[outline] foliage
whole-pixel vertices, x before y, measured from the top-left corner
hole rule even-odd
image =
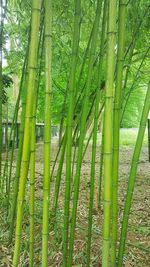
[[[13,82],[11,77],[5,74],[3,74],[2,77],[2,96],[3,104],[5,104],[8,100],[7,92],[6,89],[10,87]]]
[[[72,1],[61,1],[63,0],[53,2],[53,59],[52,63],[53,83],[53,98],[54,104],[52,108],[52,124],[58,124],[62,116],[66,119],[66,111],[68,104],[68,100],[65,109],[63,109],[63,105],[68,84],[70,61],[72,42],[73,19],[72,18],[74,12],[73,9]],[[13,1],[9,0],[7,18],[4,29],[4,52],[8,63],[7,70],[17,74],[20,79],[22,66],[28,39],[31,9],[31,0],[26,1],[26,5],[23,1]],[[131,85],[134,80],[136,72],[142,58],[144,52],[149,45],[149,13],[143,18],[143,16],[148,8],[148,4],[144,0],[137,3],[135,1],[131,1],[127,8],[127,20],[128,22],[126,26],[126,50],[134,35],[138,25],[142,19],[142,22],[137,37],[136,45],[134,49],[134,54],[132,59],[128,81],[125,91],[129,90]],[[122,123],[122,127],[137,127],[139,123],[140,113],[137,112],[141,109],[143,103],[143,95],[142,99],[139,94],[144,95],[145,85],[147,84],[148,74],[146,70],[150,69],[149,52],[144,63],[147,67],[142,67],[139,78],[142,79],[142,85],[137,93],[132,93],[132,98],[127,105],[127,110],[125,113]],[[81,66],[87,41],[89,37],[94,17],[95,1],[82,1],[81,33],[78,63],[78,68],[77,72],[79,73]],[[38,102],[37,120],[41,122],[44,120],[43,114],[44,114],[44,72],[41,75],[40,87],[39,92],[40,96]],[[88,58],[84,70],[83,75],[78,88],[78,94],[82,89],[86,77]],[[95,90],[97,77],[98,73],[93,74],[93,82],[91,86],[91,91]],[[125,63],[125,67],[128,64],[129,58],[127,55]],[[133,89],[134,92],[138,86],[138,79]],[[98,58],[98,50],[95,59],[95,66]],[[78,109],[80,111],[80,103]],[[144,50],[143,47],[143,41],[144,43]]]
[[[136,1],[116,0],[107,1],[99,0],[95,1],[77,0],[58,1],[28,0],[26,4],[19,0],[7,0],[7,14],[4,23],[4,54],[7,64],[5,68],[6,73],[12,74],[15,89],[19,86],[18,99],[9,100],[4,89],[5,99],[8,103],[6,113],[8,122],[12,102],[14,106],[12,129],[9,138],[12,143],[11,155],[9,159],[9,140],[6,140],[6,160],[0,189],[7,202],[7,206],[9,233],[9,243],[15,242],[12,266],[18,266],[22,249],[27,250],[27,241],[25,241],[25,249],[22,245],[22,234],[24,226],[24,211],[28,180],[30,178],[29,187],[30,191],[29,200],[30,229],[29,244],[29,266],[34,266],[35,243],[36,239],[35,220],[36,209],[35,205],[36,189],[39,185],[36,181],[36,161],[38,157],[36,150],[36,119],[44,124],[44,148],[42,173],[43,193],[42,197],[43,211],[41,232],[42,238],[42,266],[47,267],[49,263],[49,241],[51,245],[58,237],[55,232],[57,224],[57,214],[63,203],[64,211],[63,236],[59,240],[62,244],[63,266],[68,267],[78,263],[77,259],[81,254],[83,259],[82,263],[88,267],[93,263],[93,230],[95,197],[97,198],[98,206],[97,213],[101,208],[101,198],[103,204],[102,215],[102,256],[99,262],[103,267],[116,266],[122,267],[130,210],[137,171],[137,164],[139,160],[150,104],[150,83],[145,98],[145,93],[149,79],[149,59],[150,51],[148,34],[150,33],[147,16],[150,6],[143,0]],[[139,129],[132,160],[128,182],[128,187],[121,230],[120,243],[118,247],[118,237],[121,220],[118,215],[120,170],[120,127],[135,127],[139,124]],[[84,155],[92,137],[93,141],[91,149],[90,173],[86,182],[88,188],[87,193],[88,206],[85,211],[87,229],[86,238],[86,257],[83,250],[74,258],[78,231],[77,224],[79,217],[85,218],[78,215],[78,209],[80,205],[80,195],[83,177]],[[51,123],[60,124],[58,148],[53,161],[53,148],[51,140]],[[12,173],[16,137],[18,137],[18,127],[17,120],[21,117],[21,122],[19,132],[19,144],[15,166],[15,179],[12,179]],[[97,137],[99,125],[103,127],[100,150],[101,158],[97,157]],[[12,82],[11,78],[6,76],[3,80],[7,89]],[[54,219],[52,230],[55,238],[49,236],[49,222]],[[15,222],[16,226],[15,240],[13,238]],[[96,161],[101,169],[96,171]],[[55,187],[51,187],[51,181],[54,181]],[[60,203],[61,193],[64,200]],[[20,82],[20,86],[16,81],[16,76]],[[6,128],[5,133],[7,139],[8,132]],[[2,120],[0,128],[2,134]],[[11,94],[16,97],[17,93]],[[1,147],[0,156],[3,152]]]
[[[132,92],[125,111],[124,116],[122,123],[122,127],[125,128],[135,128],[139,126],[139,121],[140,121],[143,104],[144,99],[145,95],[145,85],[144,88],[140,88],[139,86],[134,88],[133,92]]]

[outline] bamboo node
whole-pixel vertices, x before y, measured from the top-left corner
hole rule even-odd
[[[43,236],[47,236],[48,234],[48,232],[44,233],[43,231],[42,234]]]
[[[116,31],[109,31],[107,32],[108,36],[110,34],[116,34],[118,32]]]
[[[52,34],[45,34],[45,37],[51,37],[52,39]]]
[[[108,99],[112,99],[113,97],[113,95],[105,95],[105,99],[107,100]]]
[[[41,12],[41,9],[39,8],[32,8],[32,11],[36,11]]]
[[[130,1],[130,0],[125,3],[119,3],[120,8],[122,6],[127,7]]]
[[[124,62],[124,59],[117,59],[117,62]]]
[[[113,147],[113,151],[119,151],[119,148],[117,147]]]
[[[107,156],[108,155],[112,155],[112,152],[104,152],[103,154]]]
[[[44,144],[50,144],[50,141],[44,141]]]
[[[31,153],[34,153],[35,152],[35,148],[34,150],[30,150]]]
[[[28,70],[29,69],[37,70],[38,68],[39,67],[32,66],[28,66]]]
[[[30,186],[36,185],[35,184],[35,182],[30,182]]]

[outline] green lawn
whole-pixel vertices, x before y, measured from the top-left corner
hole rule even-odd
[[[134,146],[136,142],[138,132],[138,128],[122,128],[120,131],[120,143],[121,147],[128,146]],[[146,127],[144,138],[143,144],[144,146],[148,146],[148,136],[147,129]],[[101,134],[98,134],[98,144],[100,143],[101,145]],[[86,142],[88,138],[86,138],[85,140],[85,144]],[[92,137],[90,143],[91,145],[92,143]]]
[[[138,132],[138,128],[136,129],[131,128],[127,129],[121,129],[120,134],[120,145],[123,146],[134,146],[136,142]],[[146,129],[143,142],[143,145],[146,146],[148,145],[148,138],[147,129]]]

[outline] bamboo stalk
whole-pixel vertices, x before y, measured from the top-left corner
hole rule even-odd
[[[67,142],[66,136],[66,132],[65,132],[60,144],[59,149],[56,156],[51,173],[51,180],[53,175],[53,174],[56,163],[60,152],[61,150],[61,153],[58,167],[56,179],[55,186],[54,203],[54,217],[55,217],[57,210],[58,205],[58,201],[60,186],[62,170],[63,166],[64,158],[66,147],[66,140]],[[75,122],[74,123],[76,122],[76,126],[73,135],[73,143],[75,143],[75,139],[78,131],[80,120],[80,114],[78,114],[78,116]],[[83,157],[84,157],[88,144],[91,138],[91,136],[90,136],[87,142],[87,144],[85,148],[83,153]],[[86,121],[87,122],[91,112],[92,106],[91,107],[88,114]],[[73,172],[73,165],[72,167],[72,174]],[[100,114],[101,112],[103,110],[100,110]],[[75,157],[75,152],[74,154],[74,159]],[[92,131],[91,134],[92,136]],[[74,163],[74,160],[73,161]]]
[[[128,64],[127,64],[125,76],[124,81],[122,92],[121,99],[121,114],[123,113],[123,109],[124,101],[125,91],[128,79],[129,74],[130,72],[130,68],[132,61],[133,54],[135,46],[135,41],[133,41],[132,45],[129,51],[130,52],[129,55]],[[122,114],[121,117],[122,119]]]
[[[76,89],[76,91],[78,87],[79,87],[85,65],[87,56],[88,55],[91,42],[91,41],[93,34],[93,29],[94,25],[93,25],[90,36],[88,42],[84,55],[82,65],[80,71],[80,73],[77,84]],[[56,156],[55,161],[52,168],[51,175],[51,180],[52,178],[56,164],[59,154],[61,150],[61,148],[65,134],[64,132],[63,138],[62,136],[61,143],[59,145],[59,149]],[[85,87],[86,84],[85,83],[78,97],[75,102],[74,109],[74,113],[75,113],[78,106],[78,104],[81,98],[84,91]],[[74,125],[75,123],[77,124],[75,115],[74,117]],[[78,121],[80,121],[80,113],[78,116]],[[74,140],[76,132],[74,132],[74,135],[73,140]],[[60,160],[60,164],[62,165],[63,164]],[[63,156],[62,159],[63,160],[64,160]],[[61,169],[60,167],[57,168]],[[58,178],[61,179],[61,177]],[[76,94],[75,95],[76,97]]]
[[[43,52],[43,46],[44,42],[43,33],[43,19],[42,17],[41,22],[39,44],[38,50],[39,58],[39,66],[36,79],[36,86],[35,101],[33,107],[32,121],[31,134],[30,156],[30,201],[29,205],[30,221],[30,238],[29,259],[29,263],[30,267],[33,267],[34,265],[34,252],[35,234],[35,228],[34,224],[35,224],[34,220],[35,214],[35,162],[36,142],[36,121],[37,105],[39,92],[39,88],[41,75],[41,68],[42,62],[43,56],[42,58]]]
[[[75,141],[74,144],[73,158],[72,163],[72,171],[71,176],[72,180],[73,180],[75,168],[76,163],[76,159],[77,145],[77,141]],[[77,128],[76,135],[76,140],[78,140],[79,133]]]
[[[132,51],[135,41],[138,35],[142,25],[144,21],[144,19],[147,15],[147,14],[149,11],[150,7],[149,2],[145,9],[143,15],[139,21],[137,21],[139,22],[135,24],[135,28],[132,35],[132,39],[125,53],[125,58],[131,49],[131,51]],[[130,2],[129,0],[127,3],[127,7]]]
[[[104,209],[103,234],[103,238],[102,259],[102,267],[109,267],[109,259],[110,239],[110,233],[111,211],[111,197],[112,175],[112,147],[113,125],[113,102],[114,84],[113,86],[114,78],[114,71],[115,59],[114,61],[115,52],[114,47],[115,49],[116,29],[115,30],[116,24],[116,0],[111,0],[113,1],[108,1],[108,24],[107,41],[107,45],[106,80],[106,85],[105,102],[104,125],[104,205],[103,203]]]
[[[49,205],[50,183],[50,163],[51,141],[51,93],[52,87],[51,66],[51,60],[52,54],[51,56],[52,36],[52,1],[46,0],[45,1],[45,34],[44,38],[45,42],[45,104],[44,125],[44,164],[43,197],[43,213],[42,234],[42,267],[44,267],[48,266],[48,242],[49,230],[48,232],[49,226]]]
[[[35,97],[35,101],[33,107],[33,112],[32,117],[33,115],[32,122],[31,131],[31,135],[30,154],[30,194],[29,205],[30,223],[30,238],[29,243],[30,241],[29,254],[29,266],[32,267],[34,263],[34,211],[35,213],[34,208],[35,190],[35,154],[36,136],[36,114],[36,105],[37,97],[37,93],[36,91]]]
[[[13,194],[11,207],[10,214],[10,222],[9,239],[9,243],[11,243],[14,230],[15,217],[16,211],[18,191],[19,184],[20,172],[21,166],[22,152],[23,146],[24,130],[25,122],[26,104],[26,88],[25,90],[25,94],[23,97],[22,105],[21,120],[20,128],[19,141],[19,145],[17,157],[16,168],[14,181],[13,190]],[[26,85],[26,81],[25,83],[24,87]]]
[[[67,117],[67,123],[66,136],[67,140],[66,147],[66,169],[65,190],[64,211],[64,225],[63,246],[63,267],[67,266],[68,252],[68,244],[69,222],[69,213],[70,199],[71,177],[71,171],[72,149],[72,139],[73,117],[74,106],[75,90],[75,82],[76,72],[78,53],[79,46],[80,32],[81,7],[81,2],[80,0],[76,0],[75,3],[74,27],[73,38],[71,65],[70,77],[68,94],[69,98],[69,105]]]
[[[101,146],[100,161],[100,171],[99,176],[98,191],[98,206],[100,209],[101,205],[101,199],[102,201],[101,191],[102,185],[103,171],[104,155],[104,121],[103,119],[102,131],[101,142]]]
[[[77,155],[77,162],[76,173],[74,183],[74,192],[73,203],[72,216],[72,220],[70,234],[69,259],[68,262],[68,267],[72,267],[73,254],[73,250],[75,234],[76,218],[77,212],[78,198],[79,194],[80,176],[81,168],[83,152],[83,145],[86,126],[86,122],[88,107],[89,98],[91,85],[92,76],[91,74],[93,66],[94,57],[94,53],[96,48],[97,40],[97,35],[99,24],[102,1],[98,0],[97,3],[96,15],[95,20],[92,39],[91,42],[91,47],[89,63],[88,70],[87,79],[87,83],[84,92],[84,98],[82,112],[81,119],[81,123],[79,141],[79,145]]]
[[[114,105],[113,124],[114,125],[113,130],[113,153],[112,174],[112,227],[111,248],[111,266],[114,267],[116,266],[116,249],[117,241],[118,219],[118,187],[119,165],[119,149],[120,127],[120,121],[121,99],[122,85],[123,73],[124,57],[125,35],[125,30],[126,8],[126,0],[120,0],[119,2],[118,35],[118,50],[117,55],[116,84],[114,101]]]
[[[20,80],[19,92],[16,103],[15,108],[14,116],[13,117],[12,126],[10,132],[8,143],[8,149],[10,146],[10,142],[13,134],[12,148],[11,151],[10,159],[10,163],[8,179],[8,188],[7,205],[9,209],[10,190],[11,181],[12,171],[13,158],[14,156],[15,142],[17,130],[17,123],[19,108],[21,96],[23,88],[24,81],[25,77],[25,73],[27,66],[27,61],[28,49],[27,51],[24,62],[22,70],[21,81]],[[5,167],[4,165],[4,169],[5,171]]]
[[[51,180],[52,180],[54,172],[57,162],[59,158],[59,154],[61,153],[61,149],[62,149],[65,136],[65,134],[64,134],[61,140],[61,144],[60,142],[57,153],[52,167],[51,173],[50,177],[51,175]]]
[[[3,178],[4,180],[4,184],[6,181],[6,196],[8,196],[9,185],[8,176],[8,148],[9,150],[8,143],[8,102],[6,102],[5,107],[6,122],[5,127],[5,161],[6,167],[4,171]],[[8,215],[8,211],[7,209],[7,213]]]
[[[65,155],[66,145],[66,133],[63,140],[63,141],[61,153],[60,158],[59,164],[57,172],[56,180],[55,185],[54,203],[54,216],[55,218],[56,214],[58,206],[58,202],[60,187],[61,178],[63,165]]]
[[[20,171],[21,167],[22,151],[23,145],[24,131],[25,119],[26,105],[26,101],[27,89],[26,91],[28,73],[27,68],[28,64],[27,60],[28,62],[29,45],[31,32],[31,26],[30,24],[30,28],[28,40],[28,45],[24,62],[20,84],[20,88],[18,98],[16,104],[15,112],[14,115],[13,119],[13,123],[10,134],[9,141],[11,140],[12,132],[15,126],[15,121],[18,119],[19,103],[22,95],[22,102],[21,107],[22,105],[21,116],[21,120],[19,132],[19,141],[17,157],[16,164],[15,176],[13,184],[13,195],[12,200],[9,217],[9,227],[10,225],[9,234],[9,241],[7,242],[11,243],[13,235],[14,229],[14,225],[16,212],[17,206],[17,199],[19,183]],[[11,168],[13,167],[10,164]],[[11,169],[10,172],[11,174]]]
[[[93,33],[93,27],[88,41],[88,42],[84,55],[82,65],[80,71],[80,73],[77,84],[76,89],[77,90],[78,86],[79,88],[80,83],[83,73],[84,68],[85,66],[86,58],[88,54],[90,46]],[[61,139],[61,143],[59,143],[59,149],[57,154],[55,160],[51,173],[51,178],[52,178],[55,166],[59,155],[62,144],[63,138],[64,140],[65,132],[63,136]],[[76,101],[75,100],[74,112],[74,114],[77,108],[77,106],[79,102],[83,92],[85,88],[85,85],[84,85],[81,92],[80,93]],[[62,164],[61,161],[60,164]],[[76,97],[76,92],[75,95]],[[74,120],[75,122],[75,117]]]
[[[25,127],[23,145],[23,149],[21,167],[20,181],[19,188],[18,197],[17,216],[16,225],[15,246],[14,251],[13,262],[12,266],[17,267],[18,265],[19,260],[20,248],[22,228],[23,209],[23,205],[25,194],[25,189],[28,172],[29,165],[30,151],[30,141],[31,125],[33,108],[35,89],[35,81],[37,61],[38,43],[39,35],[38,37],[39,30],[41,10],[41,5],[42,1],[38,1],[34,0],[32,2],[32,14],[31,31],[31,35],[29,47],[29,51],[28,66],[29,74],[27,85],[27,103],[25,121]]]
[[[129,217],[132,200],[133,194],[136,178],[138,163],[142,146],[146,125],[149,111],[150,111],[150,81],[149,83],[146,96],[145,98],[145,102],[143,108],[138,134],[135,147],[134,152],[132,159],[132,163],[131,165],[128,183],[127,193],[125,203],[123,217],[122,225],[121,230],[121,234],[119,247],[118,262],[117,266],[120,267],[122,267],[123,263],[123,258],[125,246],[127,232],[128,224]]]
[[[104,49],[105,35],[106,31],[107,11],[107,1],[105,1],[104,4],[103,11],[102,30],[101,36],[100,51],[99,65],[98,72],[99,76],[98,77],[98,84],[96,92],[96,97],[94,115],[94,122],[93,133],[92,152],[91,166],[90,183],[90,196],[89,205],[88,220],[87,247],[87,267],[90,267],[91,246],[92,230],[92,219],[93,209],[94,197],[95,177],[95,163],[96,157],[97,137],[97,133],[99,114],[99,108],[101,112],[102,111],[104,104],[103,104],[100,109],[100,101],[102,94],[101,90],[100,92],[100,87],[102,79],[103,61]]]

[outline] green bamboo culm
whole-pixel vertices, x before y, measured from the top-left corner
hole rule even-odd
[[[41,21],[40,34],[38,52],[39,57],[38,69],[36,79],[36,84],[35,101],[33,105],[32,123],[31,130],[31,136],[30,155],[30,201],[29,205],[30,221],[30,235],[29,260],[29,266],[32,267],[34,266],[34,253],[35,233],[35,167],[36,139],[36,125],[37,105],[39,92],[39,88],[41,75],[41,70],[43,55],[43,48],[44,40],[43,35],[44,37],[43,30],[43,18],[41,15]]]
[[[22,228],[23,210],[23,206],[25,194],[26,181],[27,179],[29,165],[30,151],[30,143],[31,125],[34,99],[35,91],[35,82],[37,62],[38,46],[39,34],[39,30],[41,11],[41,5],[42,1],[38,1],[34,0],[32,2],[32,14],[31,31],[31,35],[29,47],[28,68],[27,94],[27,99],[25,119],[25,127],[24,134],[23,147],[20,178],[18,197],[16,226],[15,243],[13,262],[12,266],[17,267],[19,262],[20,247],[21,239]]]
[[[56,215],[58,205],[58,201],[59,195],[60,187],[62,172],[63,164],[65,155],[66,145],[66,132],[65,134],[61,141],[62,141],[62,145],[60,158],[57,172],[55,186],[54,202],[54,218]]]
[[[49,205],[50,183],[50,161],[51,139],[51,97],[52,87],[51,66],[51,60],[52,54],[51,56],[52,36],[52,1],[50,0],[45,0],[45,34],[44,38],[45,44],[45,104],[44,125],[44,164],[43,197],[43,213],[42,234],[42,267],[47,267],[48,265],[48,249],[49,217]]]
[[[10,147],[10,143],[12,139],[12,145],[10,159],[10,165],[8,179],[8,190],[7,205],[8,207],[9,201],[9,195],[11,179],[12,169],[13,158],[14,154],[15,144],[15,140],[17,132],[18,129],[16,128],[18,127],[17,124],[18,114],[20,106],[21,95],[23,94],[23,90],[26,73],[27,66],[28,52],[29,44],[29,40],[28,43],[28,47],[26,53],[22,70],[22,73],[19,88],[19,92],[15,106],[15,109],[12,121],[12,124],[9,136],[8,143],[8,148]],[[5,162],[4,169],[4,177],[7,167],[7,162]],[[29,36],[30,38],[30,34],[29,32]],[[12,228],[12,225],[11,226]]]
[[[82,160],[83,152],[83,145],[86,127],[86,122],[88,111],[89,96],[90,92],[92,76],[91,73],[92,73],[94,58],[94,54],[96,49],[97,39],[97,34],[99,25],[101,9],[102,5],[102,0],[98,0],[97,3],[96,15],[94,25],[93,33],[91,43],[88,71],[87,76],[87,83],[84,92],[84,98],[82,111],[81,118],[81,125],[80,130],[79,143],[77,155],[77,161],[76,172],[74,182],[74,190],[73,203],[72,216],[72,220],[70,234],[69,254],[68,267],[72,266],[73,255],[73,251],[75,234],[76,219],[77,211],[77,207],[79,194],[80,176]]]
[[[130,73],[130,69],[133,56],[134,49],[135,47],[135,43],[136,43],[134,39],[130,48],[129,53],[128,60],[126,60],[127,62],[127,64],[124,76],[125,77],[124,79],[122,91],[121,98],[121,110],[120,121],[120,125],[121,123],[123,118],[124,104],[125,93],[126,91],[128,79]]]
[[[100,169],[99,174],[98,189],[98,207],[100,208],[101,206],[102,196],[101,192],[102,186],[103,170],[104,152],[104,121],[103,121],[101,137],[101,146],[100,161]]]
[[[12,239],[13,236],[15,219],[16,211],[17,200],[19,183],[20,173],[21,164],[22,154],[23,145],[24,131],[25,122],[26,104],[26,83],[25,81],[24,88],[24,92],[22,104],[21,121],[19,135],[19,144],[17,158],[15,174],[14,182],[13,187],[13,194],[11,206],[10,215],[10,222],[9,239],[9,243],[11,243]],[[25,80],[27,79],[26,77]]]
[[[59,150],[56,157],[55,162],[52,169],[51,177],[52,177],[54,169],[56,162],[57,157],[58,159],[58,155],[60,151],[61,145],[62,147],[62,152],[60,158],[58,170],[56,178],[55,192],[54,197],[55,195],[54,206],[54,216],[56,213],[58,201],[59,192],[61,176],[62,169],[66,146],[66,131],[61,141],[61,144],[59,144]],[[79,88],[80,83],[83,73],[84,68],[85,66],[86,60],[89,50],[93,33],[93,26],[91,32],[88,42],[84,55],[82,65],[81,67],[79,76],[78,81],[76,87],[75,98],[76,96],[77,88]],[[75,102],[74,109],[75,111],[77,107],[77,105],[79,102],[82,92],[76,100]]]
[[[3,173],[3,179],[5,190],[6,195],[7,197],[9,188],[8,181],[8,102],[6,102],[5,105],[5,112],[4,110],[5,116],[5,166],[6,166]]]
[[[111,266],[114,267],[116,266],[116,248],[117,238],[118,222],[117,224],[118,218],[118,191],[119,159],[119,147],[120,125],[120,117],[121,103],[122,81],[123,75],[124,55],[125,33],[125,28],[126,6],[126,0],[120,0],[119,3],[119,7],[118,28],[118,46],[117,59],[116,80],[116,84],[114,101],[113,128],[113,153],[112,174],[112,227],[111,248]]]
[[[15,142],[17,131],[17,126],[18,128],[17,121],[17,117],[19,116],[16,116],[14,123],[14,128],[13,125],[12,126],[14,129],[13,132],[12,145],[10,157],[10,161],[8,175],[8,187],[6,196],[7,200],[7,213],[9,214],[10,197],[11,186],[11,182],[12,170],[13,161],[15,146]],[[8,149],[9,147],[9,142],[10,138],[8,141]],[[6,169],[7,165],[5,162],[5,167]]]
[[[115,52],[116,28],[116,0],[111,0],[113,1],[108,1],[108,17],[107,48],[106,71],[106,85],[105,100],[104,123],[104,198],[103,203],[104,211],[103,234],[102,260],[102,267],[108,267],[109,265],[110,240],[110,235],[111,213],[111,197],[112,175],[112,152],[113,130],[113,104],[114,84],[113,86],[114,80],[114,76],[115,56]]]
[[[132,159],[132,162],[129,176],[127,192],[124,209],[123,220],[122,222],[121,233],[119,248],[118,261],[117,267],[122,267],[123,265],[123,256],[124,254],[126,237],[127,233],[128,223],[130,211],[132,200],[135,182],[136,178],[138,163],[142,146],[142,144],[144,136],[147,120],[150,109],[150,81],[148,87],[148,88],[142,113],[139,129],[135,147]]]
[[[94,127],[93,127],[90,133],[85,146],[84,148],[83,155],[83,160],[86,153],[88,146],[93,136]],[[104,107],[104,101],[100,107],[99,113],[98,116],[98,121],[101,114]]]
[[[35,188],[35,154],[36,136],[36,102],[37,96],[35,93],[35,101],[33,107],[32,122],[31,131],[31,135],[30,154],[30,197],[29,204],[30,222],[30,241],[29,256],[30,254],[29,261],[29,266],[32,267],[33,267],[34,261],[34,222],[34,212]]]
[[[94,122],[93,133],[92,152],[91,168],[90,181],[90,192],[89,211],[88,220],[87,247],[87,267],[90,267],[91,244],[92,232],[92,216],[93,212],[94,194],[95,174],[95,164],[96,156],[97,136],[97,132],[99,116],[99,108],[101,112],[102,110],[104,105],[102,104],[100,108],[100,101],[102,94],[100,87],[102,79],[103,62],[104,48],[105,37],[106,29],[106,24],[107,16],[106,18],[107,12],[107,1],[105,1],[104,4],[103,10],[102,29],[101,35],[100,52],[99,62],[98,73],[98,84],[96,92],[96,97],[94,115]]]
[[[36,143],[36,119],[37,103],[38,95],[39,79],[40,75],[38,74],[39,77],[36,77],[36,85],[35,100],[33,104],[32,120],[31,124],[31,135],[30,154],[30,194],[29,205],[30,223],[30,235],[29,240],[30,244],[29,249],[29,266],[32,267],[34,266],[34,251],[35,233],[35,228],[34,224],[35,224],[34,220],[35,214],[35,161]]]
[[[60,152],[62,147],[62,149],[61,158],[59,162],[59,164],[56,181],[54,199],[55,197],[54,204],[54,214],[56,213],[58,200],[59,192],[60,183],[61,177],[61,172],[63,164],[64,157],[66,146],[66,131],[64,135],[61,139],[61,143],[59,145],[59,149],[56,156],[51,173],[51,178],[52,178],[55,166]],[[78,81],[76,85],[76,91],[77,93],[77,88],[79,87],[85,65],[87,56],[88,55],[90,46],[93,33],[93,26],[91,32],[88,42],[84,55],[82,65],[81,67],[79,76]],[[75,111],[76,109],[78,104],[81,96],[83,92],[83,89],[82,91],[78,97],[75,102],[74,109]],[[75,92],[75,96],[76,98],[76,94]],[[73,138],[74,140],[74,137]]]
[[[73,118],[74,105],[75,91],[75,85],[76,69],[78,56],[78,52],[80,35],[80,29],[81,9],[81,2],[80,0],[76,0],[75,3],[74,27],[73,40],[72,52],[71,65],[70,78],[68,92],[69,100],[69,104],[67,118],[67,131],[66,136],[67,134],[66,153],[66,172],[65,191],[64,212],[64,227],[63,248],[63,263],[64,267],[67,266],[68,250],[68,242],[69,214],[70,193],[71,177],[71,170],[72,150],[72,138]]]
[[[8,182],[8,102],[6,102],[5,105],[4,113],[5,115],[5,167],[3,173],[3,181],[5,189],[6,197],[8,194],[9,187]]]
[[[79,76],[78,81],[76,87],[76,91],[75,96],[77,96],[77,91],[80,85],[82,77],[83,77],[84,70],[87,58],[88,58],[88,54],[90,49],[91,42],[93,34],[93,30],[94,26],[93,24],[92,30],[91,30],[89,38],[86,49],[84,53],[84,54],[81,67]],[[79,100],[80,97],[80,95],[76,101],[76,103],[75,108]]]
[[[74,108],[76,109],[78,103],[81,96],[82,92],[80,94],[78,98],[77,97],[77,91],[80,85],[81,79],[82,78],[85,65],[87,58],[87,57],[89,50],[91,42],[93,31],[93,26],[92,28],[89,39],[87,45],[83,58],[82,63],[80,70],[80,72],[78,80],[76,84],[76,89],[74,95],[76,100],[75,102],[75,106]],[[63,128],[62,124],[64,123],[64,118],[62,118],[60,125],[60,135],[62,135],[62,126]],[[66,92],[65,97],[65,98],[63,106],[63,111],[64,109],[66,104],[67,96],[66,98],[67,94]],[[61,139],[60,137],[59,140]],[[60,140],[59,143],[60,145]],[[63,119],[63,123],[62,121]]]
[[[61,144],[60,144],[58,152],[56,157],[55,162],[52,169],[51,176],[52,177],[54,169],[56,163],[56,159],[58,159],[58,154],[60,153],[61,147],[62,149],[59,164],[58,170],[57,173],[55,186],[54,203],[54,216],[55,216],[57,208],[59,192],[60,187],[61,177],[62,170],[64,158],[66,147],[66,140],[67,142],[66,135],[66,131],[63,137],[62,136]],[[84,54],[82,65],[80,71],[80,73],[76,87],[76,91],[78,87],[79,87],[80,83],[83,73],[84,67],[86,62],[86,58],[88,54],[90,46],[93,33],[93,26],[92,29],[89,39],[86,49],[86,50]],[[78,98],[75,100],[74,109],[75,111],[76,109],[78,104],[81,96],[81,93]],[[76,129],[74,132],[74,135],[76,134]],[[75,137],[73,136],[73,141]],[[76,92],[75,95],[74,93],[75,97],[76,97]],[[78,119],[79,121],[79,118]]]
[[[27,50],[23,66],[22,71],[21,79],[19,88],[19,92],[16,103],[15,108],[15,110],[12,122],[12,126],[10,132],[8,143],[8,147],[10,147],[10,142],[13,136],[12,147],[10,157],[10,163],[8,179],[8,189],[7,204],[7,208],[9,208],[10,192],[11,179],[12,173],[12,168],[14,155],[15,145],[16,133],[17,135],[18,127],[17,122],[19,109],[21,100],[21,97],[25,81],[25,76],[27,65],[27,63],[28,49]],[[9,227],[14,229],[14,223],[12,226],[12,220]],[[11,207],[9,211],[9,215],[10,215],[9,221],[10,221],[11,215]],[[11,239],[9,234],[9,241],[9,243]],[[14,199],[14,197],[12,200],[13,203]],[[7,164],[5,164],[4,169],[6,165]],[[13,185],[12,188],[14,189]],[[15,206],[16,208],[16,205]]]

